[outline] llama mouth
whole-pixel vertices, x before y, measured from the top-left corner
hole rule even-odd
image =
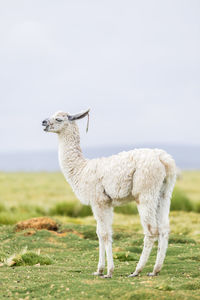
[[[46,126],[43,130],[47,132],[48,132],[49,125],[46,125]]]

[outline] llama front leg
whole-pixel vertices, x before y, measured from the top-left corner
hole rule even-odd
[[[114,270],[114,266],[112,250],[112,234],[111,234],[109,235],[107,236],[109,237],[106,237],[107,240],[105,244],[106,244],[106,248],[107,264],[107,275],[104,276],[104,278],[111,278]]]
[[[106,251],[107,261],[107,275],[103,276],[106,278],[111,278],[114,270],[113,256],[112,253],[112,225],[113,209],[109,207],[103,208],[97,208],[93,209],[94,214],[95,218],[97,221],[97,234],[99,238],[99,262],[97,271],[95,275],[102,275],[105,264],[105,253]]]
[[[100,276],[102,276],[104,271],[105,265],[105,244],[103,239],[100,233],[100,229],[98,227],[99,227],[97,222],[97,235],[99,240],[99,260],[97,270],[97,272],[94,272],[93,275]]]
[[[114,270],[114,264],[113,260],[112,247],[112,240],[110,241],[108,241],[106,247],[107,264],[107,275],[104,275],[104,278],[111,278]]]

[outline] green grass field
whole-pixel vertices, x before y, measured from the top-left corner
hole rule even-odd
[[[164,266],[159,276],[151,278],[145,275],[152,270],[156,255],[156,247],[154,247],[150,258],[141,276],[134,278],[126,278],[134,269],[142,250],[143,236],[139,218],[133,207],[131,214],[127,214],[126,209],[119,210],[114,217],[114,224],[113,249],[115,265],[115,271],[112,279],[105,279],[94,277],[90,274],[96,270],[98,259],[98,241],[96,235],[95,222],[88,208],[82,208],[60,173],[0,173],[0,299],[149,299],[200,299],[200,214],[198,210],[200,199],[200,172],[183,172],[181,180],[177,181],[174,197],[174,210],[170,213],[171,227],[171,232],[168,250]],[[58,232],[28,230],[16,232],[14,228],[17,221],[44,215],[49,215],[59,223],[60,227]],[[18,256],[19,266],[8,266],[5,262],[14,254]],[[179,205],[180,200],[187,203],[186,208]],[[24,256],[20,254],[25,247],[28,251]],[[65,214],[61,213],[64,208]]]

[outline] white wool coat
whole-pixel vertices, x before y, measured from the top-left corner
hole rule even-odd
[[[130,201],[138,200],[138,197],[141,192],[144,194],[154,193],[154,188],[157,189],[157,183],[164,180],[165,177],[170,175],[170,172],[173,172],[175,165],[174,161],[169,154],[162,150],[158,149],[137,149],[130,151],[117,154],[112,156],[89,160],[83,158],[79,144],[72,139],[70,148],[67,140],[65,145],[61,145],[59,150],[59,159],[62,170],[67,180],[70,184],[74,192],[80,201],[84,204],[93,206],[98,203],[101,205],[112,206],[121,205]],[[72,166],[70,169],[70,160]]]

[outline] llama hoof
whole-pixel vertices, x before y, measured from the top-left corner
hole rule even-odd
[[[159,273],[149,272],[151,273],[147,273],[147,276],[154,277],[152,276],[157,276],[158,274]]]
[[[139,273],[135,272],[131,273],[128,277],[135,277],[139,275]]]
[[[103,276],[103,273],[96,271],[98,272],[93,272],[92,275],[95,276]]]
[[[112,278],[112,275],[106,274],[108,275],[103,275],[102,278]]]

